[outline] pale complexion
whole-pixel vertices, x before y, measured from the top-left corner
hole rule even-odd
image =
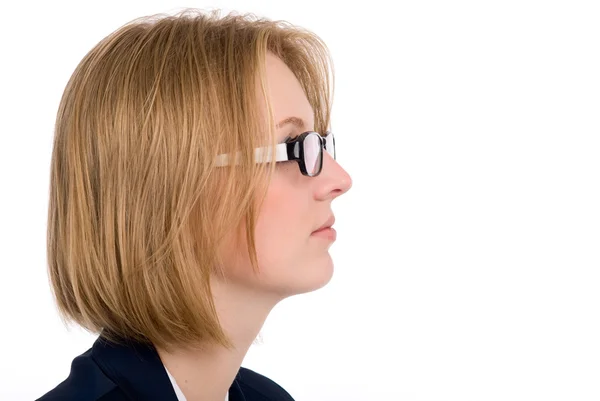
[[[256,244],[260,273],[254,276],[249,259],[245,253],[230,252],[226,258],[226,279],[213,277],[211,284],[220,323],[235,345],[235,350],[227,350],[221,347],[212,347],[198,352],[180,348],[168,353],[158,348],[161,359],[189,401],[223,401],[249,348],[259,333],[269,313],[278,302],[287,297],[316,290],[329,282],[333,273],[333,264],[328,251],[332,240],[311,234],[333,216],[331,204],[334,199],[349,190],[352,184],[350,176],[328,153],[324,151],[323,170],[317,177],[302,176],[296,162],[278,163],[258,219],[256,230]],[[313,111],[298,81],[290,69],[278,58],[268,52],[266,60],[267,79],[276,122],[293,117],[299,118],[280,126],[276,134],[279,143],[289,136],[294,137],[305,131],[314,130]],[[299,127],[299,119],[305,124]]]

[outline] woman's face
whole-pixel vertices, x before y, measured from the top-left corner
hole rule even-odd
[[[352,184],[351,177],[327,152],[323,152],[323,169],[317,177],[303,176],[296,161],[281,162],[277,164],[258,218],[256,230],[256,247],[260,273],[255,276],[252,270],[245,242],[227,250],[225,257],[227,278],[242,286],[284,297],[316,290],[329,282],[333,273],[333,263],[328,251],[334,240],[329,234],[314,232],[333,218],[331,204],[334,199],[348,191]],[[314,131],[314,120],[313,111],[298,81],[291,70],[277,57],[268,52],[266,63],[266,72],[275,121],[279,122],[290,117],[296,117],[304,121],[305,127],[299,127],[291,123],[277,127],[276,136],[279,143],[288,137],[294,137],[306,131]]]

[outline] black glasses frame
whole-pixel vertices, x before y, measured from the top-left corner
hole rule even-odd
[[[287,156],[285,159],[278,157],[275,161],[282,161],[289,160],[298,162],[301,173],[306,176],[313,177],[318,176],[322,170],[323,160],[323,151],[324,149],[336,159],[335,140],[333,133],[329,131],[322,135],[314,131],[306,131],[298,136],[281,144],[276,145],[276,147],[286,146]],[[321,146],[320,146],[319,150],[317,171],[312,174],[307,170],[305,155],[306,150],[304,144],[306,138],[311,135],[315,135],[319,138]]]
[[[327,131],[322,135],[314,131],[306,131],[298,136],[276,145],[274,149],[270,147],[255,148],[255,159],[257,163],[262,163],[271,161],[270,156],[274,150],[275,156],[275,162],[292,161],[297,161],[302,174],[309,177],[314,177],[319,175],[322,169],[323,161],[323,148],[336,160],[335,138],[331,131]],[[312,135],[318,136],[320,143],[319,151],[318,170],[312,174],[307,170],[305,159],[306,149],[304,144],[307,137]],[[224,166],[239,163],[240,155],[238,151],[236,154],[221,154],[217,156],[215,166]]]

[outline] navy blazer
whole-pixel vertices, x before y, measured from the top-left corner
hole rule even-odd
[[[65,380],[36,401],[178,401],[170,380],[155,348],[151,345],[132,343],[125,345],[115,345],[99,337],[90,349],[73,360],[70,375]],[[229,390],[229,401],[293,401],[292,397],[281,387],[273,381],[249,369],[241,367],[236,376]]]

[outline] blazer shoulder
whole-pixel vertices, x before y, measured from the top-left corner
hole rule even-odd
[[[241,367],[237,377],[237,382],[241,388],[245,397],[249,401],[256,400],[265,401],[269,400],[278,401],[294,401],[290,394],[278,384],[267,377],[247,368]]]
[[[126,400],[119,389],[114,382],[110,380],[98,366],[93,359],[91,354],[92,350],[89,350],[73,359],[69,376],[54,388],[35,401],[117,401]]]

